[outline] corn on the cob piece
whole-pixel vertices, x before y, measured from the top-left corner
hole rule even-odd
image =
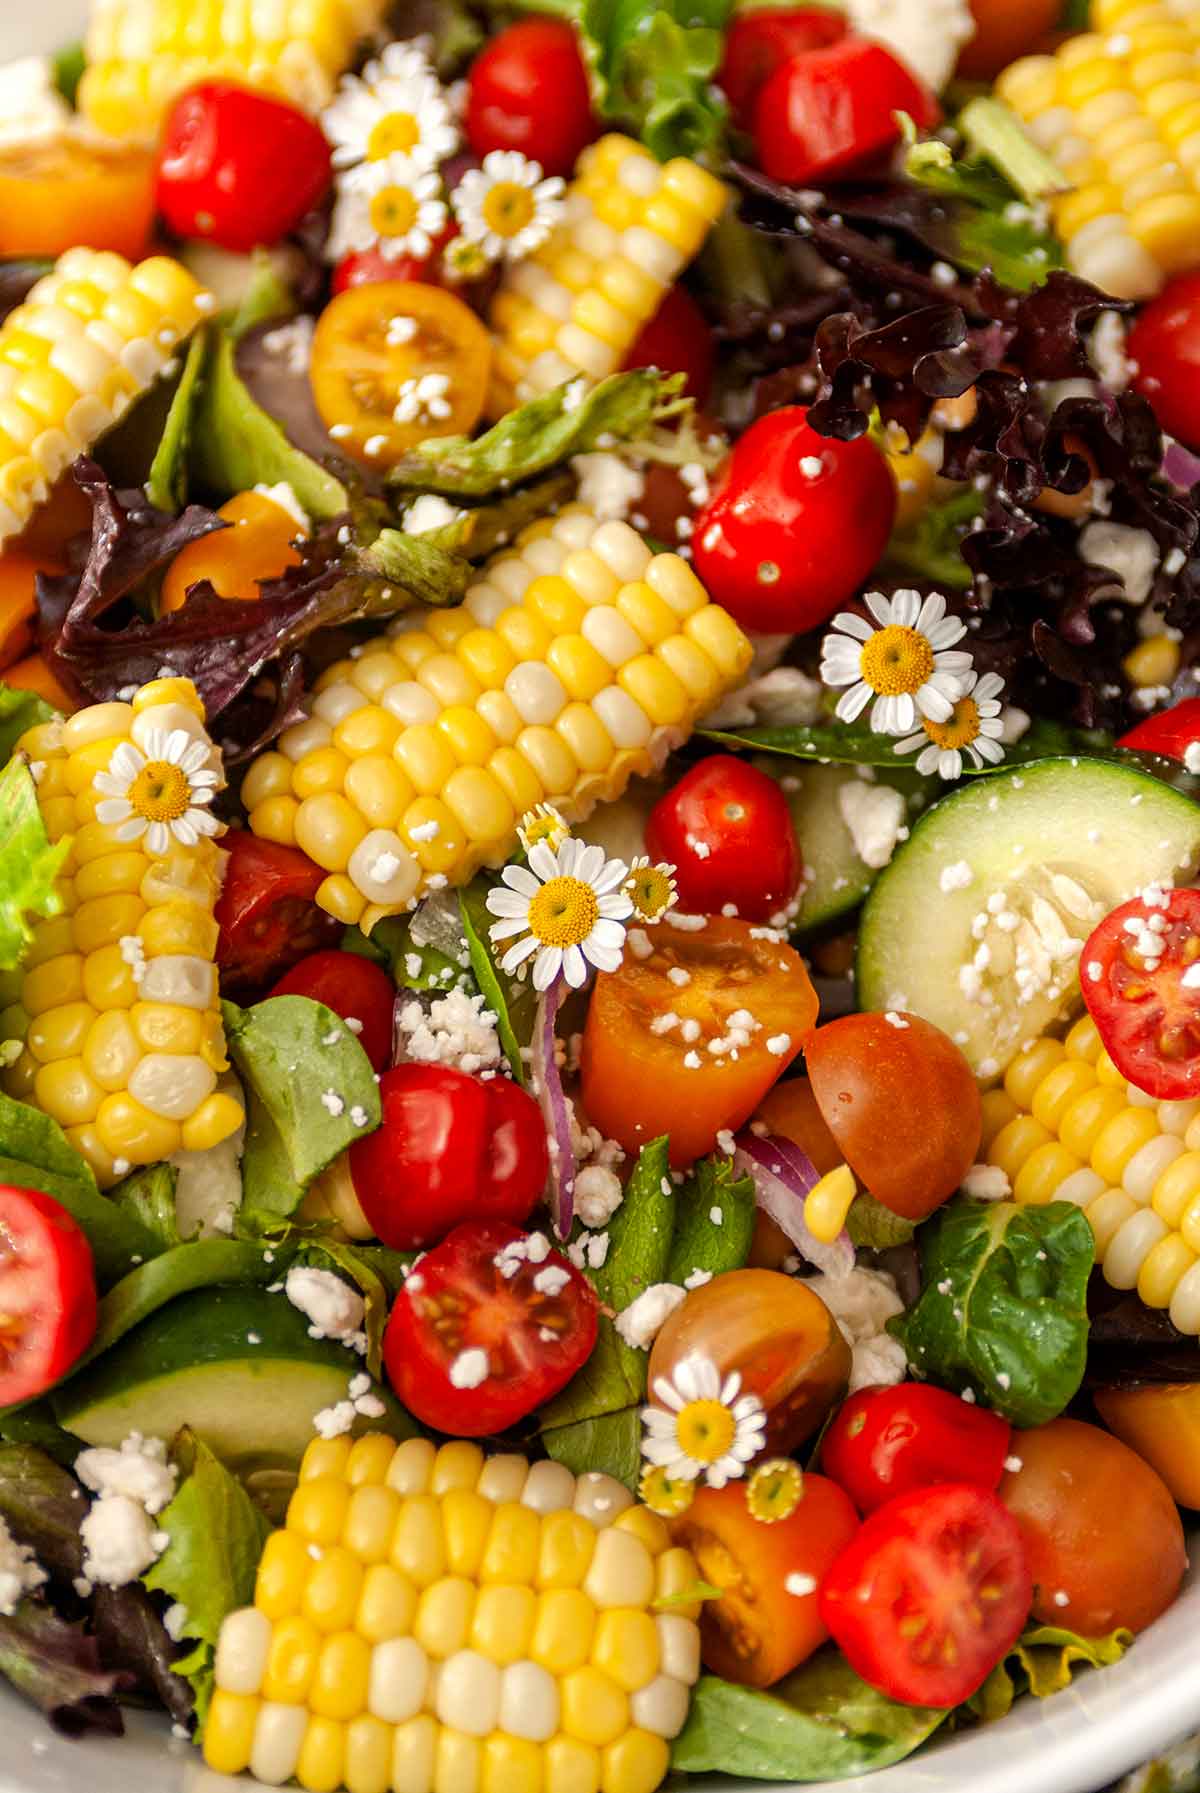
[[[1156,293],[1170,275],[1200,265],[1200,3],[1182,0],[1170,6],[1155,0],[1092,0],[1090,31],[1067,39],[1054,55],[1025,56],[997,79],[997,93],[1016,110],[1071,184],[1071,190],[1050,203],[1072,270],[1120,298],[1143,299]]]
[[[726,204],[727,191],[720,181],[686,157],[662,165],[626,136],[608,135],[584,151],[567,194],[564,218],[547,242],[527,259],[508,268],[491,308],[490,320],[497,342],[489,410],[494,417],[577,376],[591,383],[619,370],[639,333],[658,308],[667,291],[697,253]]]
[[[983,1097],[985,1160],[1006,1172],[1018,1203],[1069,1200],[1082,1207],[1095,1233],[1098,1265],[1112,1288],[1136,1291],[1148,1307],[1166,1310],[1180,1332],[1200,1336],[1200,1100],[1158,1102],[1124,1080],[1104,1050],[1091,1017],[1083,1017],[1062,1041],[1046,1035],[1021,1052],[1008,1068],[1003,1085]]]
[[[379,26],[387,0],[93,0],[85,47],[87,64],[79,89],[79,107],[92,124],[109,136],[153,142],[172,99],[200,81],[224,77],[274,94],[314,113],[331,101],[338,79],[351,62],[357,42]]]
[[[67,251],[0,326],[0,540],[19,532],[71,462],[94,443],[161,374],[179,347],[217,303],[185,268],[169,257],[154,257],[134,266],[115,253],[76,248]]]
[[[471,1442],[393,1441],[380,1434],[312,1442],[283,1528],[269,1537],[258,1571],[255,1604],[226,1618],[215,1655],[216,1688],[203,1739],[208,1765],[226,1773],[250,1772],[271,1786],[294,1778],[312,1793],[572,1793],[653,1793],[668,1768],[668,1741],[682,1729],[699,1666],[698,1603],[685,1600],[699,1576],[689,1551],[671,1547],[667,1526],[613,1478],[510,1455],[488,1458]]]
[[[4,1076],[9,1093],[33,1102],[57,1121],[106,1187],[133,1166],[218,1144],[243,1123],[241,1104],[215,1087],[227,1066],[214,960],[218,929],[213,914],[220,884],[221,856],[207,803],[220,780],[220,759],[205,730],[203,708],[190,680],[162,679],[142,687],[130,703],[102,703],[28,731],[17,744],[30,758],[49,839],[71,841],[58,884],[63,910],[38,926],[23,972],[19,1004],[0,1015],[0,1037],[23,1039],[24,1051]]]
[[[523,813],[547,798],[570,820],[581,820],[599,801],[616,799],[634,774],[652,770],[746,669],[752,655],[750,642],[677,554],[653,555],[630,526],[574,507],[523,532],[514,551],[494,557],[459,608],[409,611],[357,658],[334,663],[317,682],[309,719],[283,733],[277,748],[252,764],[241,793],[255,834],[299,847],[329,873],[316,900],[339,919],[369,931],[382,916],[400,911],[431,885],[466,882],[481,864],[501,865],[516,845],[516,824]]]

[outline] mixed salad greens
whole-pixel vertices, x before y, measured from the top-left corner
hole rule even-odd
[[[445,0],[310,0],[270,21],[179,0],[94,0],[84,44],[0,71],[0,1673],[65,1735],[121,1734],[124,1703],[152,1703],[223,1772],[356,1793],[652,1793],[670,1770],[796,1783],[856,1777],[1115,1663],[1176,1599],[1187,1570],[1183,1510],[1200,1508],[1200,168],[1200,9],[1148,0],[847,0],[846,7],[549,0],[529,10]]]

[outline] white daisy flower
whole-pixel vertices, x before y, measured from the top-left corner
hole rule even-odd
[[[539,803],[522,816],[517,827],[518,837],[527,854],[538,842],[544,842],[555,852],[569,836],[570,830],[565,820],[557,809],[549,803]]]
[[[542,166],[514,151],[496,150],[485,156],[481,168],[467,171],[450,198],[463,238],[479,247],[489,261],[519,261],[539,248],[562,219],[565,184],[561,177],[543,178]]]
[[[350,254],[377,247],[387,260],[409,255],[424,258],[431,254],[434,241],[444,229],[449,215],[441,196],[441,182],[437,172],[421,172],[404,156],[397,154],[386,159],[366,162],[340,176],[326,255],[334,264]]]
[[[1005,757],[1002,742],[1004,723],[999,697],[1004,688],[1002,679],[993,672],[979,677],[973,671],[961,679],[961,692],[948,718],[939,722],[923,717],[920,730],[895,744],[894,750],[898,755],[922,748],[916,762],[916,770],[951,781],[962,776],[964,752],[977,769],[985,763],[997,764]]]
[[[937,593],[923,599],[913,590],[899,590],[890,600],[878,593],[867,594],[864,601],[877,626],[850,611],[836,614],[822,645],[821,678],[830,687],[846,687],[834,711],[839,719],[851,723],[871,705],[870,724],[874,733],[904,735],[914,729],[923,716],[939,723],[948,719],[973,663],[967,651],[949,651],[966,633],[965,624],[946,614],[946,599]]]
[[[633,858],[624,887],[632,902],[635,915],[639,922],[656,923],[677,901],[676,866],[665,862],[655,863],[646,855]]]
[[[432,169],[457,149],[460,138],[448,99],[425,53],[409,43],[389,43],[378,60],[368,63],[360,76],[344,76],[337,95],[321,116],[322,127],[333,148],[333,166],[343,168],[362,161],[386,160],[399,153],[419,169]]]
[[[169,732],[160,730],[147,732],[144,755],[131,741],[122,741],[113,753],[108,770],[95,775],[94,787],[105,799],[96,805],[96,819],[104,825],[116,825],[116,838],[126,843],[144,838],[148,852],[165,855],[173,841],[185,846],[196,846],[201,836],[214,836],[221,825],[208,811],[220,779],[209,766],[209,748],[180,728]]]
[[[709,1486],[719,1488],[744,1474],[746,1464],[762,1451],[765,1442],[766,1412],[757,1395],[741,1393],[741,1376],[735,1371],[723,1379],[711,1359],[694,1352],[677,1362],[671,1377],[657,1377],[652,1390],[661,1406],[647,1406],[641,1414],[645,1429],[641,1449],[647,1460],[675,1480],[692,1481],[702,1477]]]
[[[606,859],[602,848],[569,837],[555,850],[545,841],[535,843],[528,853],[528,866],[507,865],[502,874],[503,883],[488,893],[487,908],[498,918],[488,930],[494,944],[520,935],[499,961],[506,972],[520,971],[533,958],[533,984],[539,991],[549,988],[561,973],[572,988],[582,988],[592,968],[613,972],[621,963],[628,920],[634,905],[621,888],[629,872],[624,861]]]

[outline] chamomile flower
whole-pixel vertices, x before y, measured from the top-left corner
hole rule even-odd
[[[385,159],[366,162],[340,176],[327,250],[328,260],[336,263],[348,255],[376,247],[387,260],[409,255],[424,259],[432,253],[433,242],[446,226],[448,209],[440,197],[441,185],[437,172],[420,172],[405,156],[397,154]]]
[[[899,754],[922,749],[916,761],[917,771],[949,780],[958,779],[962,775],[964,754],[977,769],[985,763],[997,764],[1003,759],[1004,749],[1001,743],[1004,726],[999,698],[1003,690],[1003,680],[993,672],[980,677],[972,671],[961,680],[961,694],[955,702],[950,717],[940,721],[922,718],[919,731],[896,743],[894,751]]]
[[[632,860],[623,889],[630,898],[633,905],[634,914],[639,922],[656,923],[677,901],[675,866],[667,863],[653,863],[647,855]]]
[[[96,807],[96,819],[104,825],[115,825],[117,839],[126,842],[143,839],[149,852],[164,855],[173,843],[194,847],[202,836],[216,835],[220,825],[208,810],[219,782],[218,774],[209,767],[209,748],[181,729],[169,731],[152,731],[147,734],[144,753],[130,741],[122,741],[113,753],[108,770],[96,774],[93,784],[103,799]]]
[[[518,823],[517,832],[520,842],[527,854],[535,846],[544,841],[555,853],[570,835],[570,829],[559,811],[549,803],[540,803],[524,814]]]
[[[447,244],[442,253],[442,264],[446,275],[454,281],[464,283],[478,280],[488,273],[491,264],[487,255],[480,244],[457,233]]]
[[[368,63],[360,76],[344,76],[337,95],[321,116],[322,127],[333,148],[333,165],[341,169],[362,161],[381,161],[400,153],[419,169],[432,169],[458,148],[459,134],[449,102],[425,54],[411,45],[398,42],[387,45],[378,60]]]
[[[540,991],[549,988],[561,973],[572,988],[582,988],[593,968],[610,972],[620,966],[628,921],[634,906],[622,888],[629,871],[623,860],[606,860],[603,849],[568,836],[555,851],[545,840],[532,846],[527,866],[507,865],[502,873],[502,885],[489,892],[486,906],[496,918],[489,930],[492,943],[515,940],[499,961],[506,972],[521,971],[532,958],[533,984]]]
[[[913,590],[900,590],[890,599],[878,593],[867,594],[865,604],[875,624],[849,611],[836,614],[822,645],[821,677],[827,686],[848,687],[838,701],[835,714],[850,723],[870,707],[870,726],[874,733],[906,735],[925,717],[935,722],[948,721],[972,664],[968,651],[951,651],[967,632],[961,620],[946,615],[946,599],[937,593],[923,599]]]
[[[754,1394],[741,1394],[741,1375],[735,1371],[723,1379],[713,1361],[699,1353],[690,1353],[676,1364],[671,1376],[656,1378],[652,1391],[662,1406],[648,1406],[642,1412],[644,1428],[641,1452],[651,1465],[663,1469],[670,1480],[703,1480],[711,1487],[720,1488],[744,1474],[746,1464],[763,1450],[767,1414],[761,1402]]]
[[[514,151],[494,150],[484,157],[481,168],[467,171],[450,198],[464,240],[477,245],[489,261],[520,261],[541,246],[563,217],[564,180],[558,176],[544,178],[541,165]]]
[[[639,1479],[638,1494],[643,1504],[662,1518],[680,1517],[691,1506],[695,1493],[695,1481],[670,1476],[662,1467],[647,1466]]]

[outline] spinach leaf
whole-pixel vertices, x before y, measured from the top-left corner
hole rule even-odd
[[[904,1759],[925,1741],[949,1715],[945,1710],[899,1704],[863,1682],[831,1645],[765,1693],[708,1675],[702,1676],[694,1692],[688,1721],[672,1748],[672,1766],[689,1773],[718,1772],[772,1781],[817,1782],[864,1774]]]
[[[632,1490],[636,1490],[643,1465],[641,1456],[642,1422],[641,1403],[558,1427],[542,1436],[548,1455],[578,1475],[600,1468]]]
[[[1080,1386],[1086,1361],[1088,1330],[1085,1297],[1095,1254],[1094,1235],[1081,1209],[1063,1201],[1041,1206],[981,1202],[960,1196],[944,1206],[920,1232],[922,1294],[911,1310],[889,1322],[889,1329],[902,1343],[916,1375],[959,1392],[970,1388],[1012,1424],[1024,1427],[1042,1425],[1062,1412]]]
[[[1005,1715],[1021,1693],[1028,1692],[1041,1699],[1070,1685],[1076,1669],[1081,1666],[1105,1667],[1119,1660],[1133,1640],[1133,1633],[1119,1628],[1104,1637],[1086,1638],[1058,1626],[1030,1625],[967,1703],[970,1711],[986,1722]]]
[[[767,726],[698,731],[706,738],[737,748],[749,748],[801,759],[908,769],[913,763],[897,758],[892,741],[872,732],[861,723],[845,724],[832,720],[825,723],[788,727]],[[1109,736],[1100,730],[1086,731],[1038,717],[1018,742],[1006,749],[1005,769],[1025,762],[1057,755],[1109,758],[1117,756]],[[980,776],[979,769],[967,767],[964,776]],[[995,768],[985,767],[982,775],[989,775]],[[1159,767],[1148,768],[1160,775]]]
[[[696,1165],[687,1184],[678,1191],[674,1234],[664,1280],[683,1284],[699,1270],[711,1277],[746,1265],[755,1226],[756,1196],[752,1178],[734,1176],[731,1160],[723,1155],[707,1157]]]
[[[66,841],[51,845],[38,806],[34,781],[24,757],[15,757],[0,773],[0,972],[17,968],[33,942],[32,920],[58,914],[62,901],[54,884],[69,847]]]
[[[170,404],[159,445],[155,453],[145,487],[148,501],[154,507],[173,514],[182,510],[187,502],[188,458],[195,410],[200,398],[202,374],[210,350],[210,333],[202,327],[191,339],[182,373]]]
[[[176,1172],[165,1162],[138,1169],[108,1192],[108,1200],[155,1234],[163,1252],[182,1243],[177,1222],[175,1202]]]
[[[52,707],[35,693],[0,683],[0,763],[8,760],[21,736],[35,725],[52,720],[56,714]]]
[[[531,1042],[537,998],[530,979],[521,980],[502,972],[491,951],[488,932],[492,918],[486,907],[488,883],[479,878],[459,892],[460,915],[475,981],[489,1008],[496,1015],[497,1034],[514,1079],[523,1087],[526,1082],[526,1067],[520,1050]]]

